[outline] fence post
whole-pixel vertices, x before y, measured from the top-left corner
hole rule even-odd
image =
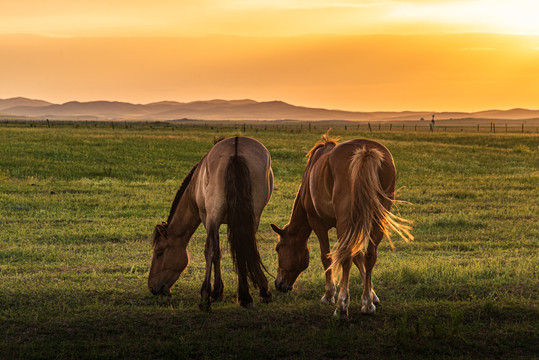
[[[369,131],[372,132],[372,130],[370,122],[368,124]]]
[[[392,124],[390,124],[390,131],[392,131]]]
[[[522,133],[524,133],[524,124],[522,124]]]

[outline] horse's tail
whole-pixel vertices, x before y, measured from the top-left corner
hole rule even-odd
[[[331,267],[335,280],[339,279],[340,268],[345,261],[356,256],[360,252],[366,252],[369,242],[373,241],[371,237],[373,226],[378,226],[391,243],[390,236],[390,230],[394,231],[406,241],[412,240],[410,221],[397,216],[390,212],[393,201],[393,194],[387,194],[382,187],[379,175],[379,171],[384,160],[384,155],[380,150],[364,146],[355,150],[350,163],[349,170],[351,187],[350,202],[350,213],[348,228],[339,242],[336,250],[331,253],[333,261]]]
[[[266,279],[262,269],[262,261],[257,247],[255,235],[256,231],[255,216],[253,208],[252,188],[251,181],[250,172],[244,157],[238,154],[238,137],[235,138],[235,154],[230,159],[226,169],[225,180],[225,190],[227,202],[228,230],[228,239],[233,262],[236,271],[240,274],[247,274],[256,288]]]

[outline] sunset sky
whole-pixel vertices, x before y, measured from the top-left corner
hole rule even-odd
[[[81,0],[17,0],[0,4],[0,99],[20,96],[58,103],[70,101],[110,100],[143,103],[165,100],[184,101],[222,99],[282,100],[297,105],[361,111],[388,110],[473,111],[521,107],[539,109],[539,0],[414,0],[340,0],[267,0],[259,1],[237,0],[226,1],[208,0]]]

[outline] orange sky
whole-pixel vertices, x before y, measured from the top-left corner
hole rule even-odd
[[[73,1],[57,0],[20,0],[4,4],[0,13],[0,98],[22,96],[55,102],[101,100],[113,100],[143,103],[165,100],[188,101],[218,98],[229,99],[249,98],[261,101],[278,99],[298,105],[365,111],[376,110],[463,110],[506,109],[516,107],[539,109],[539,2],[532,0],[469,0],[465,1],[427,0],[356,0],[328,1],[320,0],[226,1],[204,0],[114,0]]]

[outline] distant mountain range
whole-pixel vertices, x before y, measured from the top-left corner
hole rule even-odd
[[[435,120],[472,118],[477,119],[499,119],[512,120],[539,119],[539,110],[516,109],[508,110],[492,110],[476,112],[438,112],[428,111],[376,112],[358,112],[296,106],[280,101],[259,102],[252,100],[220,100],[198,101],[185,103],[172,101],[167,101],[145,104],[135,104],[124,102],[102,101],[83,102],[73,101],[62,104],[55,104],[40,100],[35,100],[19,97],[18,98],[0,99],[0,113],[1,117],[18,116],[56,120],[168,120],[184,119],[205,120],[305,120],[309,121],[328,120],[377,121],[405,121],[425,119],[430,120],[435,113]]]

